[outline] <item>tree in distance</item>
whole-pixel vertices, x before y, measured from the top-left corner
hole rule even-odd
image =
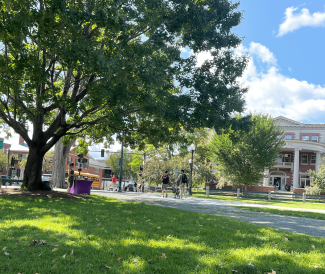
[[[4,123],[23,137],[29,147],[29,156],[26,164],[23,186],[32,189],[41,188],[42,161],[45,153],[63,137],[65,145],[81,134],[88,134],[98,139],[115,134],[128,146],[143,146],[145,142],[157,145],[176,136],[182,126],[186,129],[205,127],[219,129],[240,121],[232,118],[232,113],[242,111],[244,103],[243,95],[246,91],[237,80],[242,74],[247,64],[247,56],[236,57],[232,51],[243,40],[230,30],[241,23],[242,13],[237,10],[239,3],[232,4],[230,0],[218,1],[206,0],[202,1],[182,0],[154,1],[114,0],[56,0],[50,1],[36,0],[8,1],[0,0],[1,19],[0,26],[0,116]],[[197,62],[198,53],[210,51],[211,58],[198,67]],[[26,122],[32,123],[32,133],[29,137]],[[194,53],[187,57],[182,54],[185,48]]]
[[[308,187],[307,188],[306,192],[309,194],[319,195],[324,192],[325,192],[325,164],[323,164],[318,167],[318,171],[317,174],[315,170],[308,170],[308,173],[310,177],[311,185]]]
[[[5,155],[1,149],[0,152],[0,171],[2,171],[7,165],[7,158],[8,156],[6,154]]]
[[[133,171],[130,165],[130,164],[133,160],[133,156],[131,154],[127,154],[128,151],[127,150],[123,151],[125,152],[123,156],[123,178],[126,179],[136,179],[137,177],[138,171]],[[118,164],[118,160],[120,157],[120,153],[111,153],[105,162],[106,166],[110,166],[111,168],[112,173],[113,173],[117,176],[119,176],[120,167]]]
[[[240,130],[234,130],[230,127],[228,130],[224,130],[222,134],[214,134],[210,147],[211,151],[211,160],[217,163],[216,170],[216,174],[219,181],[219,188],[225,184],[235,186],[249,186],[258,184],[263,177],[265,168],[271,168],[275,165],[275,161],[285,143],[283,139],[278,137],[283,135],[281,128],[275,124],[271,116],[262,114],[251,115],[251,126],[248,131]],[[236,117],[240,120],[240,115]]]

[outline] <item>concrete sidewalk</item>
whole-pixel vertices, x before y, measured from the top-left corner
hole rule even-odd
[[[92,194],[95,194],[108,197],[130,202],[139,202],[154,205],[198,212],[215,215],[227,217],[252,223],[252,224],[261,225],[294,232],[301,233],[312,236],[325,237],[325,220],[320,220],[305,218],[257,212],[236,208],[239,206],[256,207],[277,208],[279,209],[294,210],[291,208],[247,203],[228,201],[198,198],[175,199],[172,194],[167,197],[169,198],[162,198],[162,194],[150,193],[140,193],[124,192],[120,193],[104,191],[91,190]],[[325,210],[317,210],[297,209],[295,210],[325,213]]]

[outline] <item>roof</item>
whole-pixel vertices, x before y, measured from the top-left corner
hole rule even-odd
[[[274,118],[275,121],[281,121],[281,126],[290,127],[300,127],[309,128],[307,127],[313,128],[317,127],[318,128],[325,128],[325,124],[309,124],[296,121],[283,116],[279,116]]]

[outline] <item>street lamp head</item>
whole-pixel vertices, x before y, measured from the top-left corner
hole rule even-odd
[[[195,145],[193,143],[190,147],[191,151],[194,151],[195,149]]]
[[[188,163],[189,161],[190,165],[192,163],[192,159],[189,159]]]

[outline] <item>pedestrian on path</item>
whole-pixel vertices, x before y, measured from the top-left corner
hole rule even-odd
[[[73,182],[76,176],[74,173],[74,170],[72,168],[74,167],[74,163],[70,163],[68,169],[68,176],[69,174],[68,182],[68,186],[67,193],[70,193],[71,188],[73,184]]]
[[[182,200],[182,196],[184,193],[184,198],[186,198],[185,185],[187,184],[188,180],[187,181],[187,176],[184,172],[183,168],[180,172],[180,174],[177,179],[176,182],[176,184],[179,180],[181,182],[179,183],[180,189],[180,197]]]
[[[168,176],[168,171],[166,170],[164,174],[161,176],[162,186],[161,184],[162,192],[162,197],[164,197],[164,191],[166,191],[166,199],[167,197],[167,188],[169,183],[172,183],[169,174]]]

